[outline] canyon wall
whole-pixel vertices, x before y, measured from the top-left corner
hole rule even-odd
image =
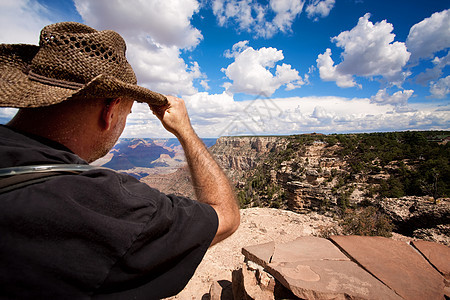
[[[305,136],[263,137],[221,137],[210,150],[218,162],[225,170],[236,187],[241,207],[267,207],[285,209],[300,213],[306,213],[312,211],[321,211],[330,215],[348,208],[375,206],[379,213],[387,215],[400,233],[450,244],[450,198],[433,198],[432,195],[410,196],[405,195],[393,198],[383,196],[382,191],[387,182],[396,182],[398,173],[403,169],[412,170],[419,168],[414,161],[406,159],[383,162],[377,157],[361,168],[363,162],[343,145],[338,142],[334,143],[329,137],[317,134]],[[396,188],[392,185],[387,188]]]

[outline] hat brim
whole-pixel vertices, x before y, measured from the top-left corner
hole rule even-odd
[[[66,88],[44,83],[30,79],[28,75],[29,65],[33,57],[39,49],[39,46],[29,45],[8,45],[4,44],[0,46],[0,107],[6,107],[27,108],[48,106],[59,103],[73,97],[89,97],[110,98],[125,97],[153,105],[164,105],[168,103],[165,96],[140,86],[124,82],[108,75],[99,75],[82,87],[75,89]]]

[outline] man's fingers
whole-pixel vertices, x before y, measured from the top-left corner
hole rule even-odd
[[[153,105],[149,105],[151,110],[152,110],[153,114],[160,118],[163,116],[165,111],[168,107],[168,105],[160,106]]]

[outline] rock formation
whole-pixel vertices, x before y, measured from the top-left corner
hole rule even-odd
[[[293,293],[288,299],[443,299],[446,292],[447,279],[450,275],[450,248],[436,243],[420,241],[415,241],[410,244],[382,237],[350,236],[334,236],[329,239],[314,237],[302,237],[287,243],[269,243],[244,247],[243,252],[246,262],[234,278],[232,284],[234,299],[276,299],[285,298],[288,292]],[[274,289],[280,282],[285,289]]]
[[[394,177],[399,168],[414,168],[414,164],[411,160],[384,162],[383,167],[377,158],[372,160],[370,170],[354,167],[360,162],[355,162],[350,154],[342,155],[345,149],[339,143],[331,144],[324,136],[310,135],[306,141],[293,136],[281,137],[220,137],[211,150],[217,160],[226,171],[236,186],[242,207],[270,207],[286,209],[297,212],[322,211],[333,210],[337,207],[349,207],[361,204],[376,206],[393,221],[396,231],[403,234],[440,242],[450,245],[450,200],[443,198],[436,201],[428,196],[406,196],[399,198],[383,198],[377,191],[381,186]]]
[[[301,214],[272,208],[250,208],[241,210],[241,226],[231,237],[209,249],[190,282],[182,292],[171,299],[189,300],[193,299],[232,300],[253,299],[257,300],[274,299],[375,299],[408,299],[408,293],[416,292],[418,297],[410,299],[442,299],[445,292],[449,297],[450,248],[436,243],[424,242],[396,234],[391,239],[376,237],[332,237],[333,242],[315,236],[320,235],[322,227],[333,224],[338,227],[337,220],[315,213]],[[438,295],[442,297],[423,298],[422,295]],[[380,273],[383,269],[388,270],[393,275]],[[413,266],[409,266],[409,262],[417,259]],[[350,257],[345,254],[350,252]]]

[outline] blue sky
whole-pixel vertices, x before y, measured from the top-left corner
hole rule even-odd
[[[81,22],[100,30],[111,29],[118,31],[127,41],[128,49],[127,56],[135,70],[140,84],[161,93],[177,95],[185,99],[194,126],[201,137],[216,137],[222,135],[259,134],[294,134],[310,132],[337,133],[412,130],[450,130],[450,0],[387,1],[383,0],[170,0],[61,0],[0,0],[0,39],[2,43],[38,43],[39,29],[48,24],[63,21]],[[164,137],[169,136],[144,104],[135,104],[122,137]],[[0,109],[0,119],[5,121],[16,112],[11,109]]]

